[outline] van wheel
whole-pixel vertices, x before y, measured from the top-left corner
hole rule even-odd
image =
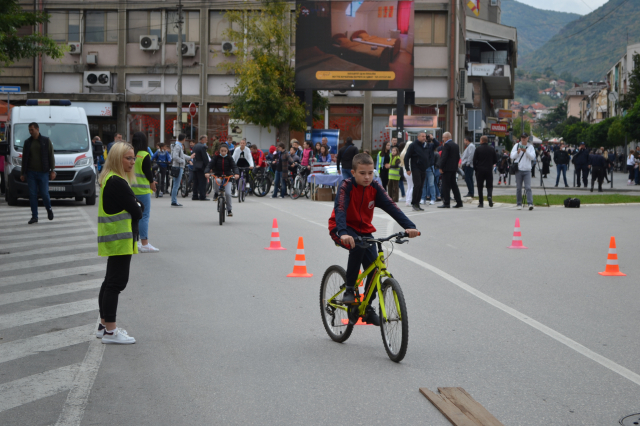
[[[83,201],[83,197],[75,197],[75,201],[78,202],[79,202]]]
[[[95,205],[96,203],[96,199],[95,194],[94,196],[86,197],[86,205]]]
[[[17,197],[13,196],[9,190],[8,187],[5,193],[5,200],[9,206],[13,206],[17,205]]]

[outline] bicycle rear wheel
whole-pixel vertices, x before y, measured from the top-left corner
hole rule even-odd
[[[254,185],[254,194],[259,197],[263,197],[267,195],[268,194],[271,187],[271,183],[268,177],[264,176],[256,178]]]
[[[408,320],[406,304],[403,294],[398,282],[392,278],[388,278],[382,284],[382,292],[384,300],[384,305],[386,313],[386,321],[382,315],[382,308],[379,313],[381,324],[380,329],[383,342],[387,354],[392,361],[399,362],[403,359],[406,353],[408,344]]]
[[[341,343],[347,340],[350,336],[353,330],[353,325],[349,325],[348,313],[344,310],[335,308],[328,304],[328,300],[335,295],[343,290],[346,279],[346,273],[344,269],[337,265],[333,265],[326,270],[321,281],[320,294],[320,306],[321,316],[325,330],[331,339],[336,342]]]
[[[290,184],[290,189],[289,187],[290,193],[290,197],[295,200],[299,198],[301,194],[299,186],[299,175],[298,177],[297,175],[295,179],[291,179],[289,180]]]
[[[226,209],[224,198],[224,189],[222,189],[222,193],[220,195],[219,193],[218,203],[219,221],[219,225],[222,225],[224,221],[225,217],[225,207]]]

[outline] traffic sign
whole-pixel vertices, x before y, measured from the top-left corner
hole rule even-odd
[[[191,103],[189,106],[189,112],[192,117],[196,115],[197,113],[197,107],[195,103]]]
[[[21,90],[20,86],[0,86],[0,93],[19,93]]]

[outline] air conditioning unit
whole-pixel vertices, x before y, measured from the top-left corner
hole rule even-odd
[[[80,55],[82,52],[82,43],[70,42],[68,45],[70,49],[69,53],[72,55]]]
[[[465,116],[466,118],[466,106],[463,104],[459,104],[457,108],[457,115],[460,116]]]
[[[499,6],[499,0],[491,0],[490,5],[493,6]]]
[[[139,46],[140,50],[158,50],[159,48],[158,36],[154,35],[141,35],[139,41]]]
[[[183,42],[182,45],[182,56],[185,57],[191,57],[195,56],[196,52],[196,46],[194,42]],[[178,45],[177,43],[176,45],[176,50],[177,54],[179,54]]]
[[[334,95],[332,96],[346,96],[348,95],[348,91],[344,90],[334,90],[330,92]]]
[[[466,69],[463,69],[459,71],[458,92],[458,97],[459,99],[463,99],[466,97],[466,93],[468,81],[468,74]]]
[[[84,74],[83,86],[88,87],[110,87],[112,82],[111,75],[110,71],[85,71]]]
[[[222,51],[225,53],[234,54],[238,51],[238,47],[236,43],[231,41],[223,41],[222,44]]]

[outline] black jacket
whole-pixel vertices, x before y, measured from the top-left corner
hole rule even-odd
[[[589,151],[585,148],[586,149],[578,150],[576,153],[572,161],[576,166],[587,166],[589,162]]]
[[[193,160],[194,170],[203,170],[209,161],[205,145],[201,144],[202,143],[198,143],[193,146],[192,153],[195,153],[195,156]]]
[[[412,142],[409,146],[405,155],[404,162],[407,171],[409,172],[416,169],[425,171],[427,169],[429,160],[429,145],[416,140]]]
[[[341,168],[347,170],[352,170],[352,161],[354,156],[359,153],[359,149],[352,143],[346,145],[338,152],[336,160],[338,172]]]
[[[55,158],[53,155],[53,146],[49,138],[41,134],[40,133],[39,138],[41,149],[41,159],[42,169],[46,171],[54,171],[55,167]],[[26,175],[29,169],[31,150],[31,144],[34,138],[30,136],[30,137],[26,139],[23,147],[22,158],[22,163],[21,174]],[[50,160],[53,159],[53,162]]]
[[[473,163],[473,167],[476,172],[481,171],[491,172],[494,166],[497,162],[497,158],[495,149],[491,146],[485,143],[486,144],[481,144],[476,148],[472,162]]]
[[[213,156],[211,160],[208,164],[206,168],[205,173],[209,173],[209,171],[212,171],[214,175],[219,177],[240,174],[236,164],[231,155],[227,154],[226,158],[219,155]]]
[[[560,150],[556,150],[554,154],[554,160],[555,164],[561,164],[559,165],[565,164],[569,164],[570,158],[568,153],[565,149],[565,151]]]
[[[593,167],[594,168],[605,168],[606,164],[606,162],[604,156],[597,154],[592,154],[594,155],[589,155],[589,165]]]
[[[460,159],[460,155],[459,146],[452,140],[448,140],[443,146],[442,150],[440,163],[439,168],[444,172],[454,172],[458,170],[459,163]]]

